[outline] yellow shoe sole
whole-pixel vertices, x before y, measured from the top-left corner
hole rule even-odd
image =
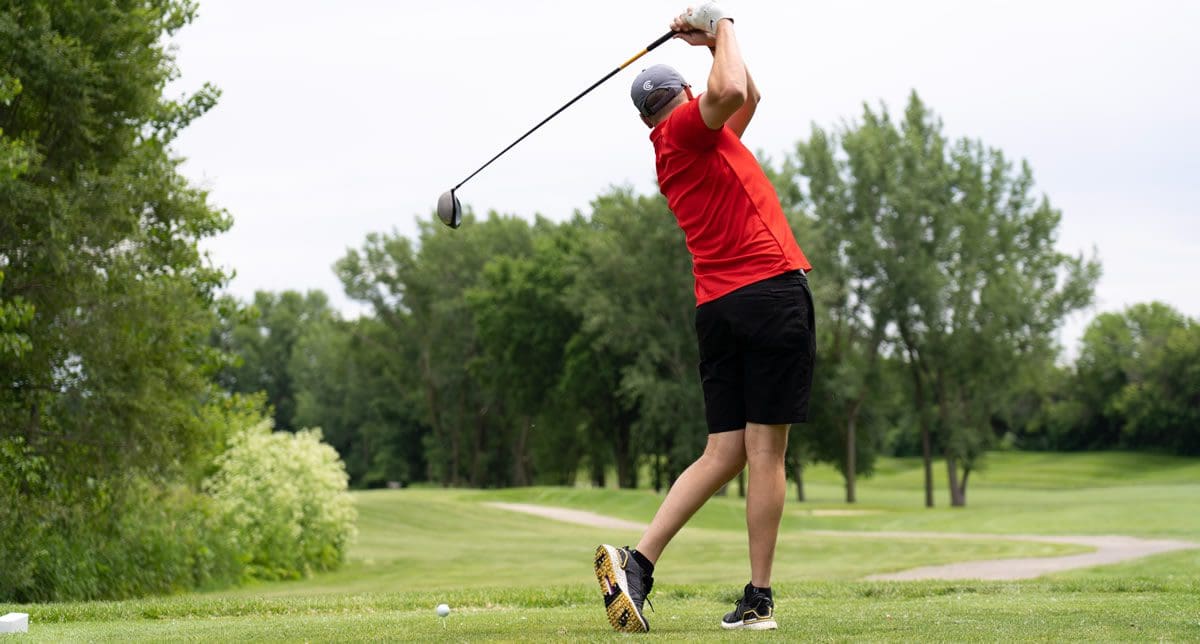
[[[649,632],[649,626],[637,609],[627,591],[627,580],[624,569],[619,564],[621,557],[617,549],[608,545],[600,545],[596,551],[594,561],[594,570],[602,592],[609,622],[616,631],[632,633]]]

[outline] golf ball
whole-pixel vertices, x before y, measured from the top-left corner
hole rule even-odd
[[[438,605],[436,609],[437,615],[441,617],[445,617],[449,615],[450,609],[448,605],[443,603]]]

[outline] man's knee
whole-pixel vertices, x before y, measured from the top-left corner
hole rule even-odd
[[[715,467],[726,473],[731,477],[741,471],[746,466],[747,456],[744,441],[739,438],[735,441],[732,435],[723,437],[715,441],[711,435],[709,443],[701,458],[706,460]]]
[[[734,476],[746,466],[747,462],[747,456],[744,450],[729,450],[720,452],[707,452],[701,457],[708,460],[715,467],[724,472],[730,477]]]
[[[772,464],[783,461],[787,449],[788,425],[767,425],[748,423],[745,435],[745,452],[747,460],[751,465],[755,463],[766,464]]]

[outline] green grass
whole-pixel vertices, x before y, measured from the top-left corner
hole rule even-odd
[[[1200,640],[1200,550],[1173,553],[1112,566],[1073,571],[1025,582],[863,582],[864,574],[971,559],[1057,555],[1081,551],[1080,547],[986,539],[965,541],[867,537],[846,539],[809,534],[810,529],[1141,535],[1200,540],[1200,461],[1124,453],[1063,455],[1004,453],[990,455],[988,469],[973,475],[967,508],[946,508],[939,478],[939,508],[922,508],[920,461],[884,459],[875,477],[860,481],[858,516],[812,516],[813,509],[846,509],[836,472],[811,467],[806,482],[810,503],[788,503],[774,577],[782,629],[776,634],[725,634],[715,625],[747,578],[743,502],[735,497],[713,499],[672,544],[660,562],[650,616],[653,640],[862,640],[1039,640],[1043,641]],[[422,489],[357,493],[361,534],[344,569],[297,582],[260,584],[227,591],[123,602],[94,602],[0,607],[31,613],[31,632],[19,641],[238,640],[619,640],[607,627],[590,572],[590,552],[597,542],[633,543],[638,532],[595,530],[489,508],[481,502],[499,500],[575,507],[646,523],[662,498],[654,492],[553,488],[490,491]],[[447,601],[455,611],[445,621],[434,616],[433,606]]]
[[[843,584],[826,582],[778,587],[782,629],[775,634],[723,633],[714,622],[731,606],[732,593],[726,586],[673,586],[656,593],[656,611],[649,613],[654,640],[844,641],[849,640],[960,641],[1038,640],[1042,641],[1193,640],[1200,638],[1200,620],[1195,610],[1200,592],[1195,585],[1146,582],[1101,583],[1053,582],[1030,583],[975,583]],[[201,640],[375,640],[412,641],[485,639],[609,641],[626,638],[610,631],[591,588],[569,588],[543,593],[530,589],[333,596],[232,602],[209,597],[124,603],[86,612],[74,611],[74,621],[33,625],[32,638],[56,641]],[[431,606],[445,600],[456,608],[446,621],[435,617]]]

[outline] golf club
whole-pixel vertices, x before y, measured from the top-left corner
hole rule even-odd
[[[647,53],[673,37],[677,32],[669,31],[586,89],[540,122],[489,160],[449,191],[442,194],[438,201],[437,212],[441,221],[452,228],[458,228],[461,223],[462,215],[460,203],[455,193],[460,187],[505,153],[567,108],[597,87]]]

